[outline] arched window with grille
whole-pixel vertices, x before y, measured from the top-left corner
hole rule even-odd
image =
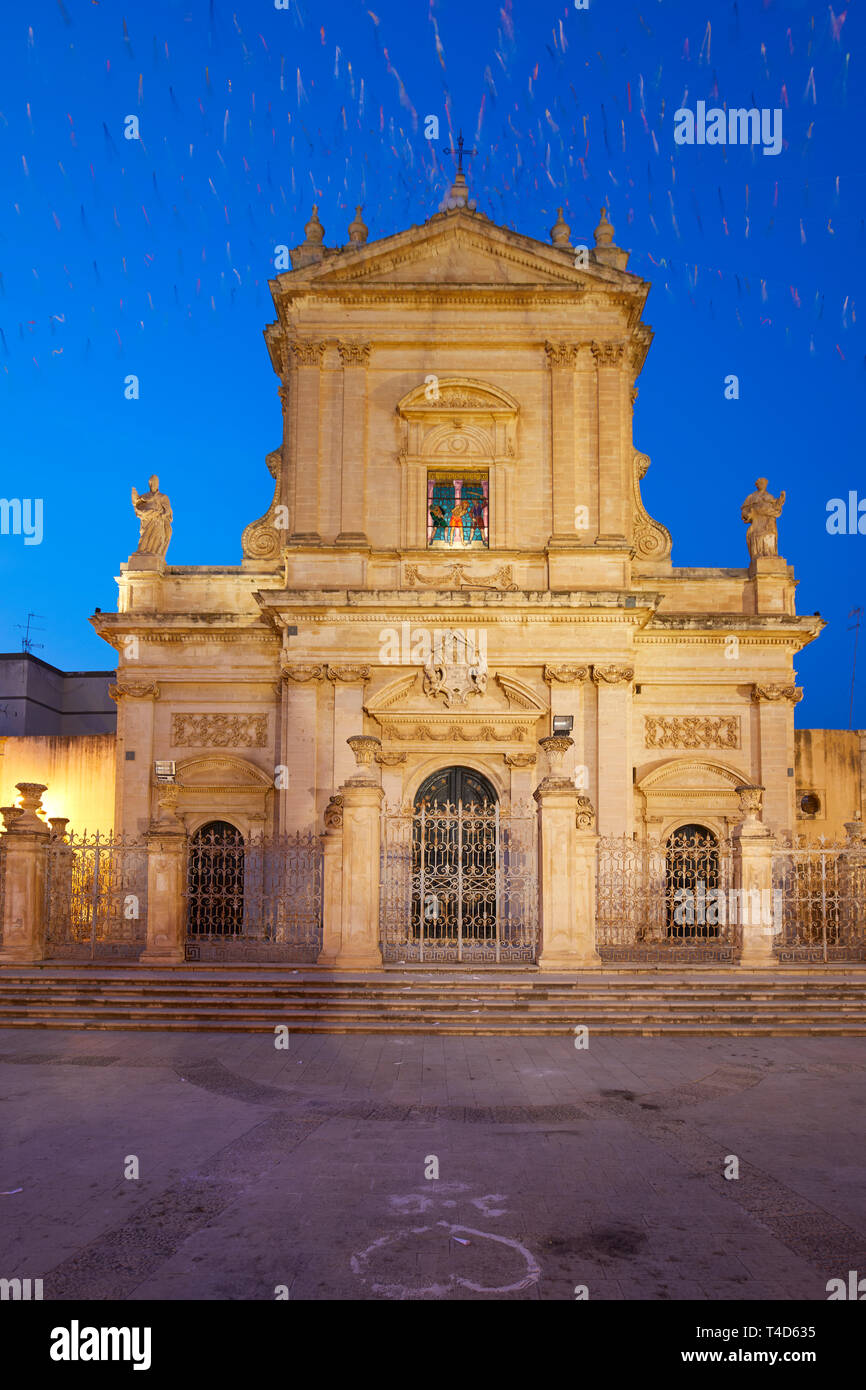
[[[227,821],[213,820],[201,826],[190,839],[187,884],[188,917],[187,935],[195,938],[216,937],[217,939],[242,935],[244,915],[244,838],[238,829]]]

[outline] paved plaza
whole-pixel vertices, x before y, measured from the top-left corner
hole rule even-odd
[[[861,1039],[745,1038],[632,1039],[592,1038],[584,1051],[567,1038],[296,1035],[279,1051],[272,1036],[0,1029],[0,1277],[43,1278],[45,1299],[275,1299],[503,1299],[574,1299],[583,1287],[591,1300],[826,1300],[826,1280],[866,1269],[864,1166],[866,1048]]]

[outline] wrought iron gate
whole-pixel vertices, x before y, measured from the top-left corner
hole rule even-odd
[[[320,837],[314,833],[264,834],[245,839],[232,827],[216,821],[190,840],[187,859],[187,926],[185,956],[189,960],[216,961],[315,961],[322,950],[322,851]]]
[[[49,841],[46,881],[48,955],[54,958],[137,958],[145,946],[147,910],[147,850],[146,841],[120,835],[71,833]]]
[[[538,923],[538,889],[535,809],[529,806],[470,805],[456,804],[384,807],[381,864],[380,933],[384,961],[500,963],[536,960]]]
[[[741,922],[734,882],[731,842],[722,840],[703,827],[687,825],[664,842],[654,839],[640,841],[627,836],[604,836],[599,839],[597,891],[597,948],[605,962],[698,963],[734,960],[741,946]]]
[[[773,886],[781,901],[782,931],[777,950],[782,961],[815,962],[866,960],[866,845],[856,839],[838,842],[822,837],[815,841],[796,836],[792,844],[778,846],[773,856]]]

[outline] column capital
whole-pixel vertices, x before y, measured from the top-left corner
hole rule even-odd
[[[323,681],[326,675],[326,669],[325,665],[300,664],[298,665],[286,665],[281,668],[281,681],[301,684],[310,682],[317,683]]]
[[[601,367],[620,367],[625,362],[625,345],[621,343],[614,343],[593,341],[590,346],[597,365]]]
[[[357,665],[335,666],[327,665],[326,674],[328,680],[333,683],[341,682],[346,683],[364,683],[370,679],[371,669],[369,665],[361,664]]]
[[[109,696],[117,702],[125,698],[132,699],[148,699],[157,700],[160,696],[160,685],[155,682],[131,682],[129,683],[114,683],[109,685],[108,690]]]
[[[556,683],[568,685],[582,684],[590,678],[590,667],[586,665],[553,665],[545,664],[543,678],[551,686]]]
[[[325,341],[303,340],[297,340],[289,344],[290,349],[294,356],[297,367],[320,367],[327,345]]]
[[[342,340],[338,340],[337,346],[344,367],[363,367],[368,365],[372,346],[371,342],[354,342]]]
[[[592,669],[592,679],[597,686],[610,685],[630,684],[634,677],[634,668],[630,666],[617,664],[609,665],[594,665]]]
[[[803,689],[793,684],[780,684],[754,684],[752,692],[752,699],[754,703],[787,701],[794,705],[803,698]]]
[[[549,368],[573,368],[576,364],[581,343],[570,343],[546,341],[544,345]]]

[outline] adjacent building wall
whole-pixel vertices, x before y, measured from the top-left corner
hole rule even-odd
[[[70,821],[70,828],[79,831],[106,831],[112,828],[114,819],[116,737],[113,733],[96,735],[0,738],[0,804],[7,805],[17,804],[19,795],[15,788],[18,782],[36,782],[46,784],[48,789],[42,798],[46,816],[67,816]]]
[[[0,653],[0,736],[79,735],[111,733],[116,729],[116,708],[109,694],[109,686],[115,677],[114,671],[62,671],[30,653]]]
[[[795,730],[796,830],[813,838],[822,835],[845,838],[844,823],[857,815],[866,816],[866,788],[864,776],[866,765],[866,731],[826,730]],[[814,814],[802,806],[806,796],[816,797],[819,808]]]

